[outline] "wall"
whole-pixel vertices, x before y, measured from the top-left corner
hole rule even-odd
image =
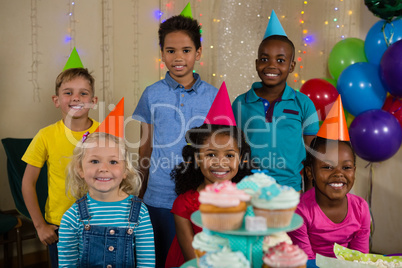
[[[68,0],[53,1],[49,0],[3,0],[0,12],[1,33],[0,54],[0,86],[2,94],[0,100],[0,138],[10,137],[25,138],[34,136],[39,129],[60,119],[60,114],[50,101],[54,90],[54,80],[63,67],[73,46],[77,47],[84,65],[93,72],[96,79],[96,94],[100,100],[99,108],[91,112],[92,117],[101,121],[112,104],[125,97],[126,131],[127,140],[134,144],[139,140],[138,123],[129,119],[144,88],[164,76],[166,68],[161,66],[157,35],[159,19],[155,18],[155,10],[163,11],[160,21],[180,12],[189,0],[170,1],[166,0],[76,0],[74,5]],[[324,1],[310,0],[307,5],[302,1],[290,0],[276,1],[260,0],[246,1],[224,0],[191,0],[194,16],[203,25],[203,57],[194,67],[203,79],[217,87],[225,80],[232,100],[238,95],[247,90],[252,82],[257,80],[254,65],[258,44],[263,35],[271,10],[275,9],[288,35],[295,43],[297,56],[301,58],[297,63],[297,70],[289,78],[289,85],[299,89],[303,82],[311,78],[328,77],[327,60],[330,50],[342,35],[364,39],[367,32],[378,19],[371,14],[360,0],[339,1],[333,0]],[[373,251],[384,253],[402,252],[402,235],[397,226],[402,219],[401,207],[397,205],[401,198],[397,189],[401,189],[399,178],[402,169],[398,164],[402,158],[400,152],[390,160],[374,164],[372,206],[376,227],[373,239]],[[0,210],[14,209],[6,175],[6,160],[3,148],[0,148]],[[368,192],[369,174],[366,161],[359,159],[356,185],[353,191],[366,198]],[[304,28],[315,34],[316,42],[304,47],[302,32]],[[342,27],[336,28],[333,20],[335,16]],[[68,36],[74,37],[71,41],[65,41]],[[137,152],[134,145],[132,151]],[[300,9],[305,13],[300,15]]]

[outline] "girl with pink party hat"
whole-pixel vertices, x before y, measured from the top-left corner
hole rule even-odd
[[[200,204],[199,199],[199,192],[207,186],[217,182],[221,183],[227,181],[238,182],[245,176],[251,174],[250,162],[250,147],[245,141],[244,134],[236,125],[225,83],[223,83],[216,97],[202,126],[193,128],[187,131],[186,136],[187,145],[183,148],[182,153],[184,161],[173,169],[171,176],[175,183],[175,190],[178,196],[174,203],[171,211],[174,215],[176,228],[176,235],[170,248],[166,262],[165,267],[179,267],[186,261],[196,258],[192,243],[195,234],[201,232],[202,228],[194,225],[190,220],[191,214],[199,209]]]

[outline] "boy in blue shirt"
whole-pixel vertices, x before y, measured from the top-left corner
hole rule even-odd
[[[232,105],[237,124],[244,132],[252,152],[252,156],[261,169],[269,170],[269,175],[275,178],[279,184],[291,186],[298,192],[302,189],[301,173],[306,155],[304,143],[309,144],[316,134],[319,128],[316,110],[312,101],[305,95],[289,87],[286,82],[289,73],[293,72],[296,64],[294,60],[295,50],[293,43],[288,39],[274,12],[271,15],[270,24],[276,22],[276,28],[268,32],[272,25],[268,25],[266,36],[259,46],[256,62],[256,70],[262,81],[254,83],[249,91],[236,98]]]
[[[157,82],[145,89],[133,114],[133,118],[141,122],[141,141],[139,151],[139,165],[144,179],[140,194],[148,208],[154,230],[155,241],[156,267],[164,267],[165,262],[168,251],[175,234],[175,227],[173,215],[170,210],[176,197],[174,181],[170,177],[171,170],[182,161],[182,148],[186,145],[185,134],[187,130],[202,124],[217,93],[217,89],[211,85],[203,81],[197,73],[193,73],[194,62],[200,59],[202,50],[200,28],[197,21],[181,15],[172,17],[160,24],[159,39],[163,61],[169,70],[164,79]]]

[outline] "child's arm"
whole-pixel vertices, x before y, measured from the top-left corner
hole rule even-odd
[[[136,267],[155,267],[155,256],[154,235],[153,230],[148,211],[144,203],[143,205],[142,203],[139,218],[139,225],[135,229],[135,237],[136,259]]]
[[[288,233],[288,234],[292,240],[293,244],[298,245],[307,255],[309,260],[310,259],[314,259],[316,258],[315,254],[312,249],[307,230],[307,226],[304,222],[303,225],[298,229]]]
[[[305,146],[310,146],[311,142],[315,137],[314,135],[303,135],[303,139],[305,144]]]
[[[22,192],[25,204],[27,208],[35,227],[39,237],[40,241],[45,245],[49,245],[55,243],[58,239],[55,231],[58,227],[54,225],[48,225],[43,217],[39,206],[36,189],[36,185],[41,169],[42,168],[37,167],[27,164],[23,177],[22,182]]]
[[[141,187],[139,195],[140,198],[144,198],[143,197],[147,188],[149,174],[150,160],[152,152],[153,127],[151,124],[146,124],[148,123],[141,122],[141,128],[139,154],[139,166],[142,177],[143,178]]]
[[[191,222],[187,219],[182,217],[175,214],[174,215],[177,239],[179,243],[182,252],[185,260],[186,261],[196,258],[192,245],[192,243],[194,236],[194,232],[192,228]]]
[[[303,176],[304,176],[303,181],[304,179],[304,192],[308,191],[309,190],[314,187],[313,186],[311,179],[310,181],[305,175],[306,175],[304,172]],[[316,136],[312,135],[303,135],[303,139],[305,144],[305,147],[308,148],[310,146],[311,142],[314,138]]]
[[[356,250],[366,254],[367,253],[369,253],[369,247],[370,229],[371,221],[370,217],[370,213],[367,202],[363,201],[360,208],[356,208],[355,211],[361,211],[360,219],[361,223],[360,221],[361,226],[359,230],[353,234],[353,238],[352,239],[349,243],[348,248]]]
[[[69,267],[71,268],[79,266],[79,236],[82,236],[82,232],[79,228],[80,223],[77,215],[77,211],[72,207],[66,211],[62,218],[59,231],[59,241],[57,245],[58,251],[58,257],[59,267]]]

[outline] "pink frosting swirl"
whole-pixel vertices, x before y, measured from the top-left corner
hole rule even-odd
[[[290,245],[285,242],[281,242],[281,243],[269,249],[269,251],[263,256],[263,260],[266,265],[273,267],[295,267],[300,266],[306,264],[308,258],[304,251],[300,249],[297,245]]]
[[[225,181],[221,183],[216,182],[213,184],[207,185],[204,190],[200,190],[199,202],[205,204],[210,204],[219,207],[234,207],[239,205],[241,201],[249,201],[251,197],[242,190],[236,189],[236,184],[229,181]]]

